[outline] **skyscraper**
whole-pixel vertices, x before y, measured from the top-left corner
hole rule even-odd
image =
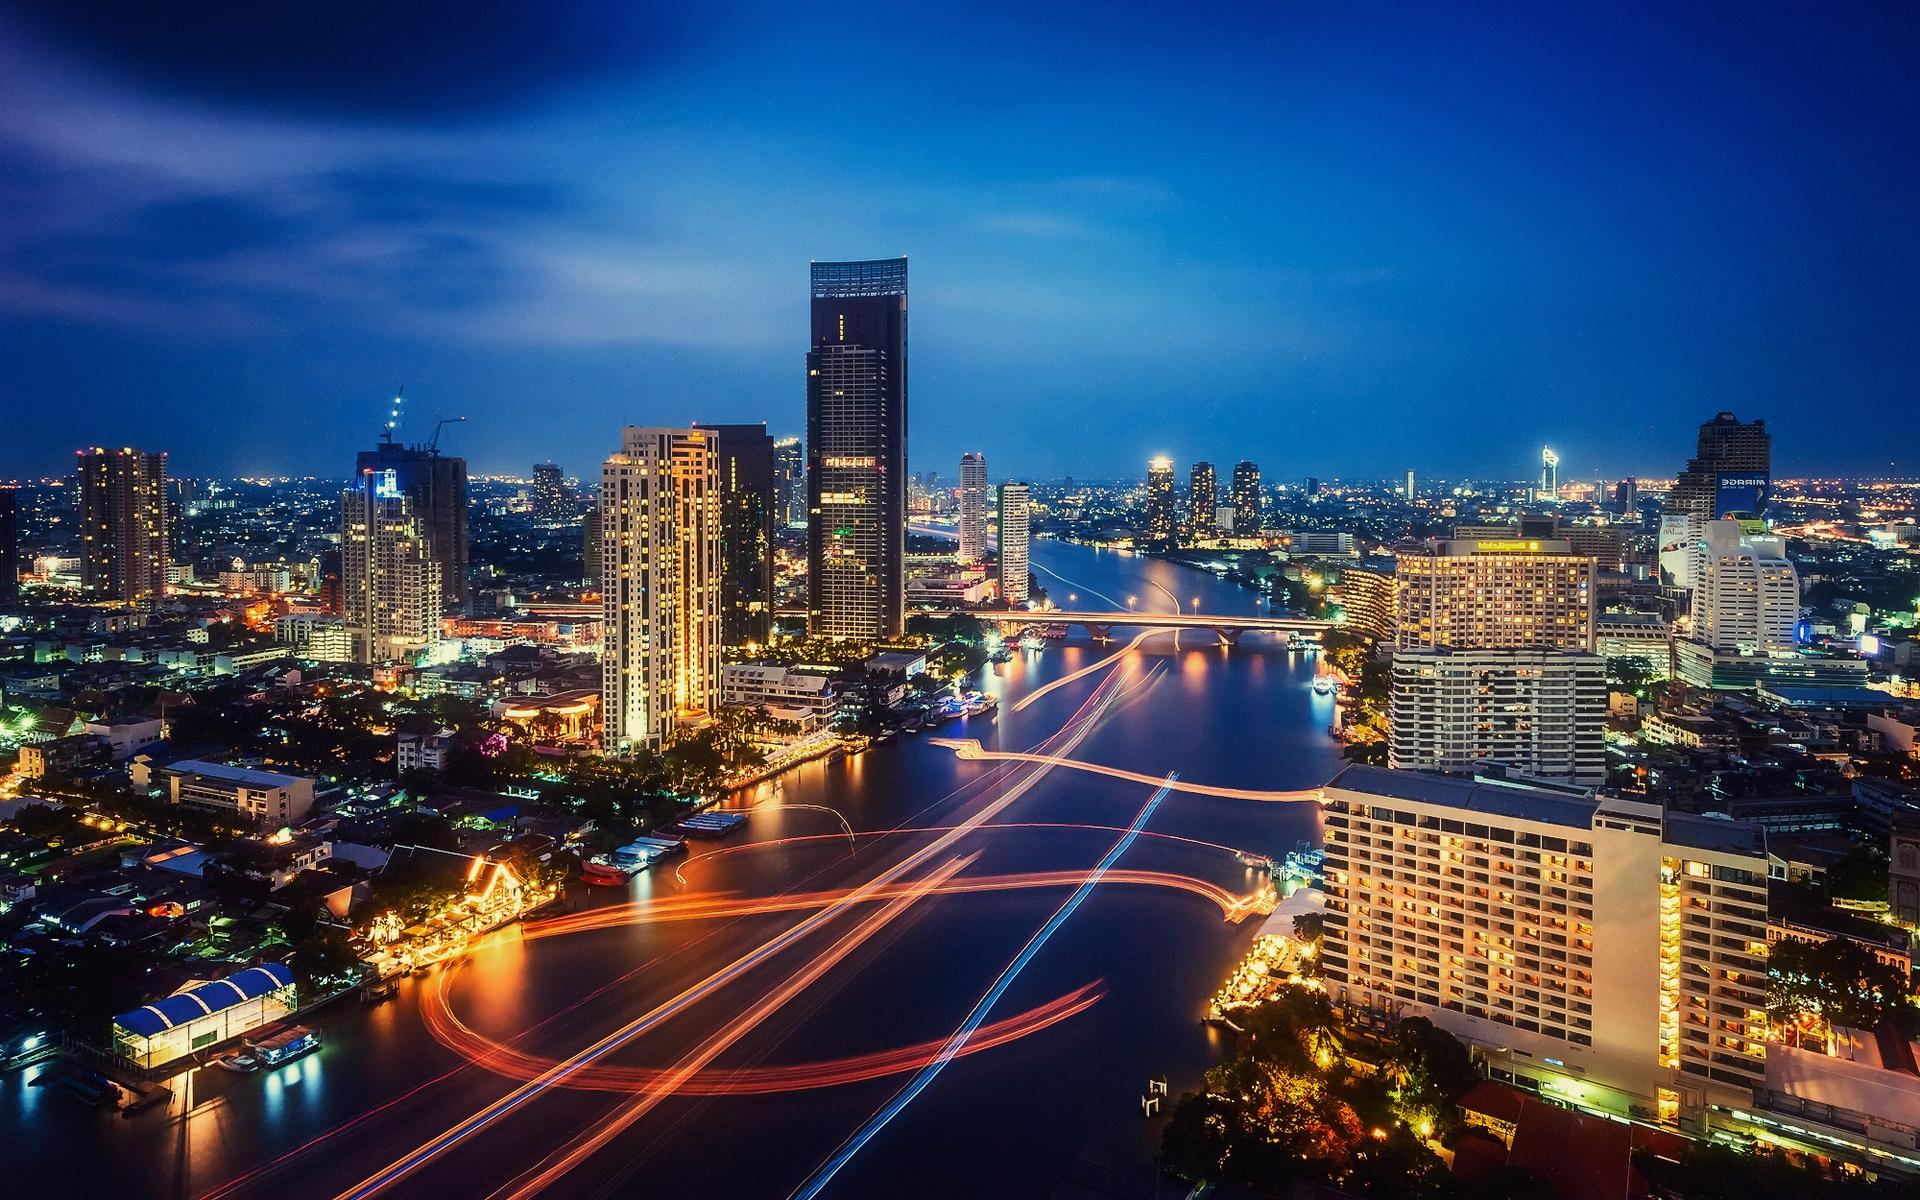
[[[1148,541],[1164,546],[1174,543],[1176,531],[1175,497],[1173,479],[1173,464],[1170,458],[1159,456],[1149,461],[1146,485],[1145,534]]]
[[[1001,484],[998,494],[998,562],[1000,594],[1010,604],[1025,605],[1030,597],[1030,560],[1031,500],[1029,486],[1024,483],[1012,482]]]
[[[1234,534],[1244,536],[1257,533],[1261,527],[1264,507],[1258,466],[1251,461],[1240,461],[1234,468],[1231,496],[1234,509]]]
[[[1406,500],[1411,501],[1415,498],[1415,486],[1416,478],[1414,469],[1408,469],[1405,474],[1403,495]]]
[[[775,519],[778,526],[784,528],[805,528],[807,520],[807,509],[805,457],[800,437],[783,437],[774,442],[774,462],[777,502]]]
[[[412,659],[438,641],[444,604],[442,566],[434,554],[413,500],[401,484],[396,470],[362,470],[352,487],[342,493],[341,564],[343,622],[352,643],[354,662],[385,663]]]
[[[809,556],[809,626],[813,635],[839,639],[874,639],[898,636],[903,629],[907,409],[907,259],[813,263],[811,265],[811,347],[807,357]]]
[[[1566,540],[1511,535],[1496,539],[1459,538],[1411,545],[1398,550],[1395,583],[1396,652],[1389,690],[1389,764],[1395,767],[1460,771],[1485,758],[1540,777],[1581,784],[1604,782],[1605,662],[1592,654],[1596,603],[1594,558],[1575,552]]]
[[[1208,538],[1215,534],[1217,526],[1216,510],[1218,503],[1218,491],[1215,470],[1211,463],[1199,460],[1190,467],[1187,526],[1193,538]]]
[[[711,430],[627,427],[619,451],[604,462],[601,485],[603,619],[602,690],[605,748],[615,752],[662,747],[684,717],[713,710],[718,703],[721,671],[721,544],[719,451]]]
[[[770,639],[772,626],[773,574],[773,543],[777,497],[775,445],[764,424],[697,425],[716,434],[719,459],[719,495],[721,536],[722,606],[721,636],[725,647],[765,643]]]
[[[1628,477],[1621,480],[1616,486],[1611,510],[1615,513],[1624,516],[1633,516],[1638,508],[1638,482],[1636,477]]]
[[[0,609],[17,604],[19,600],[19,568],[16,488],[0,486]]]
[[[596,486],[592,491],[582,521],[582,578],[587,590],[596,591],[600,590],[602,565],[602,545],[601,489]]]
[[[358,452],[355,477],[362,477],[368,472],[391,472],[398,488],[411,499],[413,515],[425,534],[431,554],[439,562],[444,602],[463,609],[468,600],[467,465],[464,459],[440,454],[435,446],[406,446],[392,440],[388,429],[374,450]]]
[[[1787,655],[1796,650],[1796,628],[1800,613],[1800,585],[1795,567],[1786,557],[1783,539],[1749,531],[1737,520],[1707,520],[1694,550],[1693,615],[1695,639],[1720,652],[1748,655]]]
[[[1541,454],[1541,480],[1538,498],[1541,502],[1553,503],[1558,501],[1558,470],[1560,463],[1560,456],[1550,448],[1543,448]]]
[[[1703,521],[1732,516],[1762,516],[1770,496],[1771,442],[1763,420],[1742,423],[1733,413],[1723,411],[1699,427],[1696,454],[1679,474],[1663,508],[1667,514],[1691,516]]]
[[[533,472],[532,514],[537,522],[550,523],[568,521],[572,516],[572,499],[561,468],[556,464],[550,462],[535,465]]]
[[[83,588],[96,595],[135,604],[163,598],[171,552],[171,511],[167,495],[167,453],[94,448],[77,452],[80,546]]]
[[[958,561],[963,564],[974,564],[984,560],[986,553],[988,490],[987,464],[983,454],[969,451],[960,459],[960,492]]]

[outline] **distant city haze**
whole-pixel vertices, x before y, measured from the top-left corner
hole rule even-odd
[[[174,475],[346,475],[405,384],[404,441],[426,440],[437,417],[466,416],[442,441],[477,473],[528,473],[542,460],[590,477],[625,427],[765,421],[774,437],[804,432],[808,261],[910,256],[914,279],[910,468],[951,474],[963,451],[983,451],[999,479],[1139,477],[1148,458],[1259,464],[1265,478],[1530,478],[1552,445],[1564,480],[1670,475],[1704,413],[1764,415],[1782,447],[1775,474],[1920,474],[1910,427],[1920,355],[1920,157],[1920,26],[1909,9],[1781,8],[1738,21],[1712,11],[1357,13],[1289,5],[1194,9],[973,6],[912,14],[817,6],[740,18],[638,5],[506,6],[485,37],[439,1],[375,23],[286,12],[193,22],[161,6],[106,24],[51,0],[23,0],[0,15],[0,400],[0,478],[65,475],[80,445],[166,449]],[[830,66],[859,63],[857,86]]]

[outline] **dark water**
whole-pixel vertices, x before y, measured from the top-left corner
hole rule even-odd
[[[1207,998],[1251,940],[1257,920],[1230,926],[1213,903],[1181,891],[1110,882],[1093,890],[996,1003],[989,1020],[1030,1009],[1090,983],[1101,996],[1087,1011],[1008,1044],[956,1059],[863,1149],[825,1192],[830,1196],[1043,1196],[1079,1159],[1130,1164],[1150,1157],[1160,1128],[1137,1109],[1149,1075],[1189,1085],[1224,1049],[1200,1019]],[[421,1021],[431,981],[407,981],[399,998],[371,1010],[342,1006],[324,1017],[325,1050],[275,1073],[249,1077],[202,1069],[191,1100],[129,1119],[84,1109],[17,1076],[0,1081],[0,1145],[23,1195],[33,1183],[123,1195],[336,1197],[515,1088],[443,1046]],[[737,1040],[702,1078],[746,1067],[804,1064],[943,1040],[1071,891],[1054,886],[925,898]],[[1121,667],[1136,690],[1113,705],[1073,753],[1089,761],[1197,782],[1280,789],[1323,783],[1337,757],[1325,733],[1332,701],[1311,694],[1311,660],[1253,634],[1229,651],[1199,635],[1151,637]],[[833,806],[859,831],[953,824],[1033,769],[963,762],[919,736],[838,763],[809,765],[743,799],[757,808],[747,838],[698,848],[680,885],[670,869],[636,879],[635,896],[731,891],[754,896],[854,886],[938,836],[921,832],[866,840],[851,854],[844,837],[785,844],[780,838],[835,833],[838,820],[802,805]],[[618,928],[526,942],[515,929],[497,936],[448,978],[453,1011],[473,1029],[531,1054],[563,1059],[803,919],[790,913]],[[782,1094],[677,1096],[661,1103],[550,1186],[548,1196],[785,1196],[907,1081],[897,1076]],[[628,1101],[618,1093],[548,1087],[387,1191],[386,1195],[487,1196]],[[1173,596],[1208,611],[1254,612],[1253,595],[1196,570],[1129,556],[1042,542],[1034,559],[1061,605],[1170,610]],[[1019,698],[1112,652],[1076,634],[1067,644],[1020,654],[989,681],[1004,701],[996,715],[942,727],[938,735],[977,737],[989,748],[1027,749],[1053,735],[1089,698],[1105,671],[1060,688],[1016,714]],[[873,906],[863,907],[613,1052],[610,1065],[669,1067],[816,955]],[[1154,812],[1148,830],[1276,855],[1317,833],[1309,806],[1173,795]],[[971,834],[934,862],[977,851],[967,876],[1090,869],[1116,841],[1113,829],[1022,828]],[[1126,826],[1151,795],[1149,786],[1056,768],[999,815],[996,823]],[[1244,892],[1253,877],[1228,852],[1149,837],[1131,845],[1117,867],[1184,874]]]

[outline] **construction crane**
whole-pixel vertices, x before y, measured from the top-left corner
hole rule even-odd
[[[438,454],[437,445],[441,430],[448,423],[464,423],[468,419],[463,416],[451,418],[439,418],[436,423],[433,434],[427,446],[429,453]]]
[[[391,403],[388,420],[384,424],[380,436],[380,442],[391,444],[394,439],[394,431],[397,427],[402,411],[404,399],[404,385],[401,385]]]

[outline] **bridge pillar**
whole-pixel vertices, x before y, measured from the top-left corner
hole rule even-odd
[[[1104,643],[1109,643],[1113,640],[1108,626],[1082,622],[1093,640]]]
[[[1235,646],[1244,630],[1232,628],[1215,627],[1213,631],[1216,635],[1221,645],[1226,646]]]

